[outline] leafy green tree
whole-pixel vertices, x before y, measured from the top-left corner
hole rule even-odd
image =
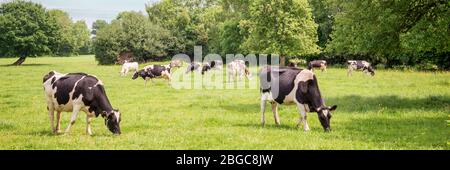
[[[91,34],[96,35],[98,30],[99,30],[107,26],[109,24],[104,20],[96,20],[94,23],[93,21]]]
[[[151,22],[147,17],[140,13],[136,12],[123,12],[118,15],[117,19],[112,21],[112,23],[97,31],[96,41],[94,41],[95,51],[95,55],[100,64],[111,64],[115,62],[118,55],[122,52],[132,52],[136,60],[141,61],[145,61],[158,58],[165,58],[167,46],[165,42],[169,39],[169,35],[168,31]]]
[[[309,3],[312,9],[312,13],[314,17],[314,21],[318,24],[317,34],[318,32],[318,45],[324,49],[326,45],[330,38],[330,35],[332,31],[333,20],[333,16],[332,11],[329,7],[329,5],[328,0],[308,0]]]
[[[255,0],[250,7],[250,16],[248,23],[250,26],[250,34],[244,43],[243,46],[250,49],[252,53],[261,53],[276,54],[280,55],[280,64],[284,65],[286,56],[296,56],[314,53],[318,53],[319,49],[317,45],[317,25],[313,20],[310,7],[307,0],[273,0],[268,2],[264,0]]]
[[[50,47],[53,54],[58,55],[65,55],[67,56],[73,54],[75,50],[74,46],[76,37],[73,36],[73,23],[68,13],[65,12],[61,10],[53,9],[55,10],[50,10],[48,11],[49,15],[49,19],[52,23],[56,23],[57,28],[54,41],[50,41],[51,45]]]
[[[45,8],[38,4],[26,1],[13,1],[0,4],[0,51],[5,53],[4,56],[9,56],[20,57],[13,65],[21,65],[27,57],[34,57],[50,53],[50,41],[54,39],[55,32],[57,29],[56,24],[50,22],[48,18],[48,14],[45,9]]]
[[[449,2],[445,0],[425,0],[417,1],[401,0],[395,1],[373,0],[354,0],[350,1],[336,0],[331,0],[333,7],[338,9],[335,19],[334,30],[332,34],[332,40],[327,47],[327,52],[342,54],[357,54],[370,56],[370,60],[383,63],[390,65],[401,64],[415,64],[424,57],[433,61],[437,61],[440,54],[449,52],[449,32],[448,26],[450,23]],[[425,53],[432,53],[437,55],[428,55],[424,56]]]
[[[73,39],[75,40],[73,46],[75,50],[75,54],[79,54],[82,48],[87,49],[85,48],[89,48],[90,38],[90,32],[85,22],[86,21],[78,21],[74,23],[72,29],[72,36],[76,37]]]

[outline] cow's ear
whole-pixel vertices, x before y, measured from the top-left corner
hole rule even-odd
[[[336,110],[337,106],[338,105],[334,105],[331,107],[329,107],[329,110],[332,111]]]
[[[308,83],[304,81],[300,81],[298,85],[302,93],[307,93],[308,89]]]

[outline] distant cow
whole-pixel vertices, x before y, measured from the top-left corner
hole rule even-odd
[[[351,76],[353,71],[356,70],[361,70],[365,73],[368,74],[370,73],[373,77],[375,74],[375,72],[373,68],[369,62],[362,60],[349,60],[347,61],[348,67],[348,76]]]
[[[227,64],[228,80],[230,83],[231,79],[232,76],[235,81],[237,77],[240,81],[244,76],[250,79],[252,75],[248,68],[246,67],[245,62],[244,60],[235,60]]]
[[[117,134],[121,133],[119,124],[121,120],[120,112],[112,107],[106,94],[102,81],[98,79],[94,76],[83,73],[75,73],[63,74],[52,71],[43,77],[43,83],[48,110],[51,123],[51,128],[55,134],[60,132],[61,112],[72,112],[70,122],[65,132],[69,133],[71,127],[75,122],[77,115],[80,110],[88,114],[86,119],[87,123],[86,132],[92,136],[92,132],[90,124],[93,117],[98,117],[100,114],[105,120],[105,124],[112,133]],[[57,111],[57,120],[56,129],[54,126],[54,112]]]
[[[181,68],[183,65],[183,61],[179,60],[172,60],[170,63],[170,67],[173,68]]]
[[[327,67],[327,62],[324,60],[312,60],[314,61],[310,61],[308,64],[308,69],[312,71],[313,71],[314,68],[320,68],[321,71],[323,71],[321,72],[326,71]]]
[[[201,74],[203,75],[204,73],[214,69],[215,70],[221,70],[223,66],[223,62],[220,60],[213,60],[213,61],[205,63],[202,65],[202,69]]]
[[[137,72],[139,70],[139,66],[138,62],[131,62],[125,61],[125,62],[122,66],[122,68],[120,74],[121,72],[121,76],[126,76],[129,71],[132,71]]]
[[[262,118],[261,120],[263,127],[265,123],[265,115],[266,101],[270,102],[272,106],[272,112],[274,113],[275,123],[280,126],[280,122],[277,108],[279,104],[286,104],[295,103],[300,114],[300,118],[297,127],[299,127],[303,122],[305,131],[309,131],[309,127],[307,123],[307,112],[317,112],[321,124],[325,131],[331,130],[330,125],[331,111],[335,110],[338,106],[327,107],[324,102],[321,95],[316,77],[312,71],[289,67],[283,67],[267,66],[262,68],[260,74],[261,96],[261,108]]]
[[[186,70],[186,74],[188,74],[188,73],[196,71],[201,72],[202,66],[203,66],[202,63],[198,62],[193,62],[189,64]]]
[[[171,79],[171,75],[170,73],[171,69],[170,64],[168,65],[150,65],[145,67],[134,74],[132,78],[134,80],[138,78],[138,77],[142,77],[145,81],[145,87],[147,84],[148,80],[150,80],[154,83],[153,79],[156,78],[160,78],[160,77],[168,79],[168,80],[170,84]]]

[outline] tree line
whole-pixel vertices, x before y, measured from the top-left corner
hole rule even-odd
[[[84,21],[79,21],[75,22],[70,18],[69,14],[61,10],[54,9],[50,10],[45,9],[42,5],[27,1],[13,1],[0,4],[0,57],[20,57],[13,65],[21,65],[27,57],[33,57],[45,55],[66,56],[90,53],[91,42],[89,29]]]
[[[176,54],[183,53],[193,57],[195,44],[203,47],[203,54],[215,53],[223,55],[227,54],[275,54],[280,55],[283,63],[290,59],[325,59],[333,64],[345,63],[347,59],[365,59],[379,67],[397,68],[410,67],[421,69],[450,69],[450,2],[443,0],[398,0],[394,1],[376,0],[222,0],[161,0],[146,5],[145,12],[122,12],[111,22],[99,20],[93,24],[91,50],[100,64],[113,64],[120,53],[125,52],[131,52],[136,60],[140,61],[159,60],[165,60]],[[0,23],[7,19],[4,10],[0,10]],[[20,46],[0,49],[7,52],[13,48],[20,50]],[[50,46],[53,54],[59,54],[54,46]],[[5,31],[0,28],[1,35]],[[43,36],[49,30],[44,30]],[[2,9],[7,5],[2,4]],[[25,56],[30,54],[20,54]]]

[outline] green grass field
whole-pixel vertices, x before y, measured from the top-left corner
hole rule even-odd
[[[328,105],[337,104],[338,108],[333,114],[331,124],[333,131],[325,134],[315,113],[309,113],[308,121],[311,129],[309,133],[295,127],[299,115],[295,106],[280,106],[279,111],[282,125],[278,127],[274,125],[273,115],[268,108],[266,114],[266,127],[260,127],[259,98],[259,90],[251,89],[229,90],[175,90],[168,86],[165,80],[158,80],[156,84],[143,89],[143,79],[132,81],[131,76],[119,77],[120,66],[98,66],[93,56],[57,57],[28,58],[23,66],[4,66],[11,63],[16,59],[0,59],[0,149],[187,149],[445,149],[449,149],[450,72],[407,72],[387,70],[378,70],[376,76],[372,78],[356,72],[353,77],[346,77],[346,69],[329,69],[327,73],[316,72],[322,93]],[[101,117],[94,119],[92,126],[94,135],[90,136],[85,133],[85,114],[81,112],[69,135],[55,135],[51,133],[42,84],[42,77],[51,70],[62,72],[84,72],[96,75],[104,82],[107,94],[114,107],[119,108],[122,114],[122,135],[114,136],[107,129]],[[63,113],[62,130],[66,127],[72,113]]]

